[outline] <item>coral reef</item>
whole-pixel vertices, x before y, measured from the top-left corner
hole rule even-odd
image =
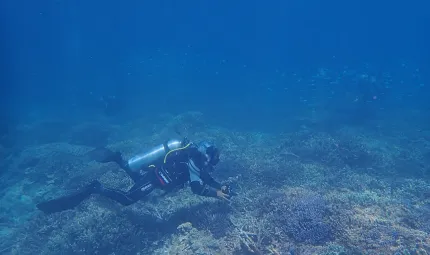
[[[389,139],[373,132],[345,127],[331,132],[303,128],[297,131],[273,135],[260,133],[232,131],[206,124],[203,115],[197,112],[176,116],[164,116],[142,130],[137,123],[148,123],[145,119],[121,126],[121,134],[117,126],[103,127],[90,123],[69,127],[60,140],[54,142],[42,135],[39,142],[34,137],[13,152],[1,147],[0,152],[7,160],[7,168],[0,180],[0,253],[13,254],[72,254],[336,254],[428,254],[430,250],[430,181],[428,177],[428,140],[422,139],[411,143],[402,139]],[[127,157],[179,133],[193,140],[209,139],[216,142],[222,149],[222,159],[213,176],[224,183],[230,184],[239,195],[232,198],[230,203],[193,195],[187,186],[170,193],[155,192],[142,201],[126,207],[94,194],[75,209],[46,216],[34,208],[37,202],[71,192],[96,179],[108,187],[126,190],[134,184],[114,163],[100,164],[90,160],[86,154],[97,146],[105,146],[120,151]],[[52,132],[65,127],[61,124],[47,124]],[[21,126],[31,134],[39,132],[41,127],[37,125],[33,129]]]
[[[172,237],[165,241],[164,246],[160,248],[155,250],[153,254],[157,255],[166,254],[192,254],[207,255],[230,254],[227,249],[224,242],[221,240],[217,240],[212,237],[211,233],[204,230],[199,230],[193,227],[193,225],[189,222],[185,222],[177,227],[178,233],[173,235]]]
[[[318,244],[326,242],[332,239],[331,226],[325,222],[327,207],[323,198],[316,194],[292,198],[284,196],[271,200],[270,208],[271,220],[275,226],[279,226],[280,230],[287,235],[290,235],[296,242],[307,242],[313,244]]]

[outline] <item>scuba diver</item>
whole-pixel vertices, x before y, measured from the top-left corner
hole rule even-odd
[[[98,194],[109,198],[125,206],[133,204],[146,196],[156,189],[160,189],[168,192],[184,185],[189,182],[192,192],[198,195],[223,199],[229,201],[230,196],[234,194],[227,185],[223,186],[212,178],[211,174],[219,161],[219,149],[214,145],[205,141],[198,144],[191,143],[186,138],[182,141],[174,139],[155,147],[151,150],[137,155],[128,160],[124,160],[120,152],[114,152],[104,148],[96,149],[90,152],[90,156],[99,163],[115,162],[131,177],[135,184],[131,189],[126,192],[119,190],[103,187],[101,183],[96,180],[76,193],[37,204],[37,208],[46,213],[52,213],[74,208],[87,198],[92,194]]]

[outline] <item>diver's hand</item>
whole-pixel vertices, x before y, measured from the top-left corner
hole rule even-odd
[[[217,197],[227,201],[231,201],[229,200],[230,196],[229,195],[223,192],[223,190],[217,190],[216,195],[217,193]]]
[[[221,191],[226,194],[230,196],[228,197],[237,196],[238,194],[236,192],[232,191],[231,187],[228,185],[224,185],[221,187]]]

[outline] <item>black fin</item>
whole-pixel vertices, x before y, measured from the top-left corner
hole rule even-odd
[[[84,188],[84,189],[73,194],[42,202],[36,205],[38,209],[42,211],[47,214],[58,212],[70,209],[72,209],[77,206],[83,201],[91,195],[96,189],[100,187],[100,183],[98,181],[94,181],[88,186]]]
[[[119,152],[114,152],[106,148],[97,148],[93,150],[87,153],[87,154],[91,160],[94,160],[100,163],[103,163],[114,162],[118,163],[122,161],[121,153]]]

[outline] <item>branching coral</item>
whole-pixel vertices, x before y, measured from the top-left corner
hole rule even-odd
[[[188,254],[209,255],[211,254],[216,255],[220,254],[224,255],[231,254],[223,240],[217,240],[211,236],[211,234],[206,231],[202,230],[197,230],[190,222],[185,222],[177,227],[177,232],[171,237],[164,241],[164,246],[160,248],[155,250],[152,254],[160,255],[165,254]]]

